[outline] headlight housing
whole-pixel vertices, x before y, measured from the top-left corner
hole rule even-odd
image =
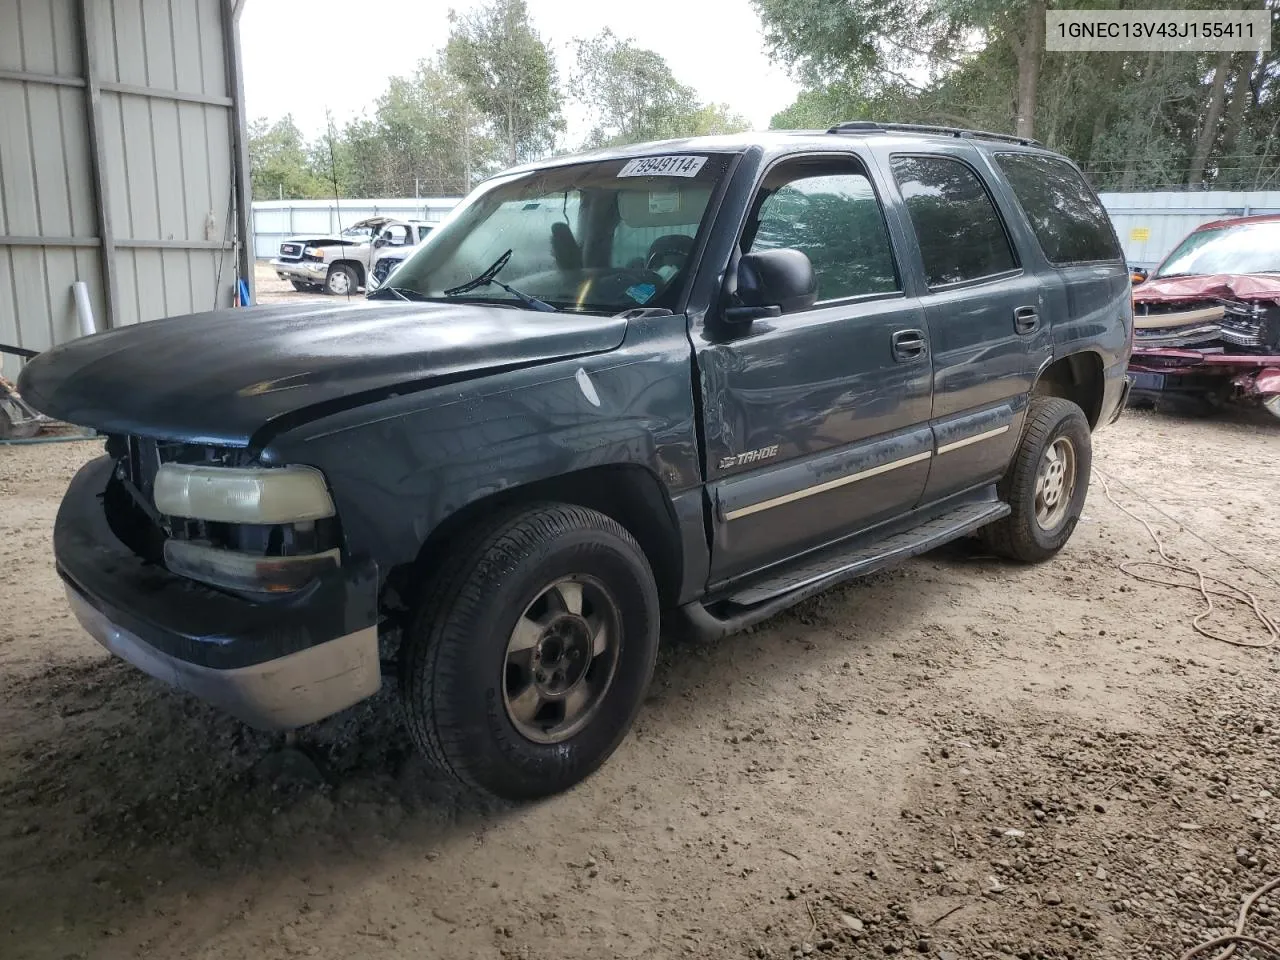
[[[239,593],[260,594],[283,594],[302,589],[318,577],[340,566],[340,552],[336,548],[317,554],[283,557],[259,556],[171,539],[164,544],[165,565],[173,573]]]
[[[236,524],[286,524],[334,517],[335,509],[323,476],[318,470],[303,465],[274,468],[240,468],[171,463],[161,464],[155,478],[153,492],[156,511],[169,516]]]
[[[304,256],[320,258],[324,255],[322,249],[314,247],[305,247],[303,252]]]

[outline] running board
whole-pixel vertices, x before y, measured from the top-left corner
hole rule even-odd
[[[967,503],[907,530],[870,543],[837,545],[805,558],[797,564],[732,594],[718,606],[725,607],[725,615],[715,615],[698,601],[681,608],[694,630],[705,639],[714,639],[745,628],[769,617],[840,582],[866,575],[936,548],[1008,515],[1011,508],[1003,502],[987,500]]]

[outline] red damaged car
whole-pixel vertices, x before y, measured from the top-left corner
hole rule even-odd
[[[1280,214],[1220,220],[1200,226],[1182,241],[1146,280],[1134,288],[1135,342],[1129,369],[1133,382],[1131,401],[1184,412],[1207,412],[1229,402],[1259,403],[1280,418]]]

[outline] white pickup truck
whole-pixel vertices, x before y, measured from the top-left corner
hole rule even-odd
[[[338,234],[290,237],[280,245],[278,257],[269,262],[280,278],[289,281],[298,291],[321,291],[338,296],[352,294],[366,285],[371,268],[379,252],[388,248],[414,247],[427,237],[434,225],[425,221],[376,217],[357,222]]]

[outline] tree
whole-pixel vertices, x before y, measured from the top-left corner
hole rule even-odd
[[[724,104],[703,104],[694,89],[677,81],[665,59],[654,51],[638,47],[630,40],[619,39],[609,28],[594,37],[577,41],[576,68],[570,82],[571,93],[589,112],[593,124],[585,146],[593,147],[690,136],[736,132],[748,128],[747,122]]]
[[[794,103],[771,117],[770,127],[776,129],[825,129],[844,121],[863,119],[871,119],[868,101],[851,88],[842,84],[833,84],[801,91]]]
[[[488,125],[494,139],[503,145],[506,162],[512,165],[544,155],[552,150],[558,133],[563,129],[562,101],[554,55],[531,25],[525,0],[493,0],[489,4],[463,15],[450,10],[450,34],[445,50],[445,68],[460,83],[473,107]]]
[[[775,56],[795,64],[799,77],[816,86],[839,80],[866,98],[893,87],[921,93],[954,69],[965,65],[975,35],[982,50],[998,43],[1006,44],[1015,56],[1013,123],[1003,122],[999,126],[1025,136],[1032,136],[1044,46],[1046,0],[781,0],[752,0],[765,28],[765,41]]]
[[[1124,52],[1053,53],[1043,50],[1044,4],[1041,0],[937,0],[922,11],[910,0],[753,0],[763,19],[773,55],[786,60],[808,86],[791,106],[774,117],[772,126],[823,127],[844,119],[876,119],[961,126],[1033,136],[1077,160],[1098,188],[1126,190],[1164,188],[1262,189],[1280,184],[1280,44],[1261,54],[1222,55],[1212,52]],[[1280,23],[1280,0],[1259,0],[1272,12],[1273,24]],[[1096,6],[1095,0],[1060,0],[1054,6]],[[901,26],[918,14],[922,19],[919,31]],[[1214,4],[1218,0],[1189,0],[1194,5]],[[909,48],[895,35],[911,37]]]
[[[307,143],[290,114],[272,123],[263,117],[250,124],[248,140],[253,200],[312,198],[325,195],[324,181],[313,171],[309,162]]]
[[[468,192],[474,182],[491,172],[499,163],[494,140],[486,134],[480,113],[474,108],[461,82],[445,69],[442,59],[420,61],[412,76],[391,78],[386,92],[378,99],[371,129],[363,130],[349,126],[346,139],[359,150],[362,164],[381,184],[381,195],[452,194]]]
[[[800,79],[814,88],[837,83],[871,95],[884,85],[896,82],[918,85],[906,75],[950,62],[959,42],[958,33],[943,5],[929,0],[751,0],[762,22],[766,45],[775,57],[791,65]]]

